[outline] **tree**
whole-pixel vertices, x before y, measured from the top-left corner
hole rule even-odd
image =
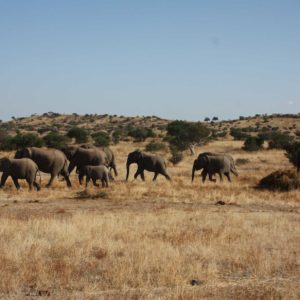
[[[88,133],[85,129],[77,127],[73,127],[68,131],[67,136],[71,138],[75,138],[77,144],[78,143],[86,143],[88,140]]]
[[[108,133],[101,131],[98,132],[93,134],[92,135],[92,136],[94,140],[96,146],[100,146],[105,147],[109,146],[110,142],[110,137]]]
[[[1,147],[2,150],[15,150],[19,148],[28,147],[41,147],[44,145],[44,141],[40,138],[34,134],[28,133],[29,134],[24,134],[18,133],[17,135],[13,136],[7,136],[2,140]]]
[[[207,122],[211,121],[210,120],[210,118],[209,117],[205,117],[204,121]]]
[[[205,126],[199,122],[196,123],[183,121],[174,121],[169,123],[167,127],[167,132],[169,144],[173,147],[180,151],[186,150],[193,145],[206,142],[208,137],[210,134],[210,130]]]
[[[286,149],[287,146],[293,141],[293,137],[287,134],[280,132],[274,132],[270,135],[269,140],[269,148],[272,149]]]
[[[300,173],[300,142],[293,142],[295,143],[290,143],[290,144],[286,146],[286,155],[292,164],[297,168],[297,172]]]
[[[218,117],[214,116],[212,120],[214,121],[218,121]]]
[[[247,151],[256,151],[261,149],[263,145],[264,141],[264,139],[260,137],[249,136],[246,140],[245,140],[243,149]]]
[[[67,144],[68,140],[68,138],[67,137],[55,132],[49,132],[43,139],[47,147],[51,148],[60,149],[65,148]]]
[[[130,129],[129,130],[128,135],[134,138],[135,140],[136,141],[141,142],[146,140],[147,138],[151,137],[155,137],[155,135],[152,129],[151,128],[141,127],[135,127]]]

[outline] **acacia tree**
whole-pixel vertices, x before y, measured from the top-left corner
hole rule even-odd
[[[210,134],[210,130],[200,122],[195,122],[197,123],[192,122],[180,121],[176,120],[168,124],[167,129],[167,133],[168,139],[171,149],[175,149],[178,151],[183,151],[189,148],[194,155],[194,146],[198,144],[206,142],[208,137]]]

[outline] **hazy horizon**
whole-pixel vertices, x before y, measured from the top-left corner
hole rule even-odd
[[[124,1],[51,1],[47,0],[11,1],[0,1],[0,100],[1,106],[0,119],[7,122],[12,116],[19,117],[48,112],[88,114],[92,113],[130,116],[155,115],[166,119],[202,120],[206,117],[216,116],[220,119],[235,119],[241,116],[252,116],[256,114],[289,113],[300,113],[300,2],[296,1],[220,1],[203,2],[194,0],[182,1],[156,1],[146,2],[134,0]]]

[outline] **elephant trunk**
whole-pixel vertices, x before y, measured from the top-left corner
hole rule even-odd
[[[127,168],[126,181],[128,181],[129,175],[130,164],[131,163],[127,162],[126,167]]]

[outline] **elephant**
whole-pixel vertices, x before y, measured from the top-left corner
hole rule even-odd
[[[68,170],[69,174],[70,173],[75,169],[73,168],[77,167],[77,174],[81,168],[85,166],[89,165],[93,166],[104,165],[108,168],[109,162],[106,153],[102,150],[95,148],[89,148],[89,149],[73,146],[75,147],[70,147],[66,149],[63,149],[63,151],[69,160],[70,162]],[[82,184],[82,178],[79,172],[79,183]]]
[[[94,186],[100,186],[95,182],[99,179],[102,183],[102,187],[108,187],[109,177],[109,169],[105,166],[104,165],[94,166],[87,165],[87,166],[82,167],[78,170],[79,174],[79,175],[82,179],[85,175],[86,177],[86,187],[87,187],[90,180],[91,179],[92,179]]]
[[[109,168],[114,170],[115,177],[116,176],[118,176],[117,168],[116,165],[114,152],[108,147],[101,147],[97,148],[96,146],[88,144],[85,144],[80,146],[80,147],[86,149],[98,149],[105,152],[106,155],[108,160],[108,166]]]
[[[153,178],[153,181],[155,181],[158,175],[159,174],[160,174],[164,175],[167,180],[171,180],[171,179],[166,169],[166,165],[165,160],[161,157],[156,155],[148,154],[144,152],[139,150],[136,150],[128,154],[127,163],[126,165],[127,169],[126,181],[128,181],[130,165],[135,162],[138,166],[138,168],[134,176],[135,180],[139,174],[144,182],[145,180],[144,173],[144,169],[145,170],[156,173],[155,174]]]
[[[195,171],[198,170],[203,169],[201,174],[203,183],[205,180],[208,173],[209,177],[209,181],[216,181],[212,176],[217,173],[219,174],[221,181],[223,181],[223,173],[230,182],[231,180],[230,173],[232,173],[238,177],[238,172],[236,169],[233,158],[227,154],[220,154],[208,152],[204,152],[206,153],[201,153],[198,157],[194,162],[192,172],[192,182],[194,179]]]
[[[59,150],[55,149],[46,149],[34,147],[28,147],[17,150],[16,155],[15,153],[15,158],[29,158],[33,160],[37,165],[40,171],[46,173],[50,173],[51,175],[50,179],[46,187],[52,186],[53,181],[56,176],[62,175],[66,181],[68,187],[71,187],[72,185],[69,178],[68,166],[68,162],[67,158],[63,152]]]
[[[28,182],[29,190],[32,190],[33,185],[39,192],[40,188],[40,184],[36,183],[36,176],[39,172],[40,180],[41,184],[41,176],[37,164],[33,160],[26,158],[16,159],[5,157],[0,160],[0,171],[3,172],[1,180],[0,188],[4,186],[6,181],[9,176],[11,176],[15,186],[19,191],[20,186],[17,179],[24,179]]]

